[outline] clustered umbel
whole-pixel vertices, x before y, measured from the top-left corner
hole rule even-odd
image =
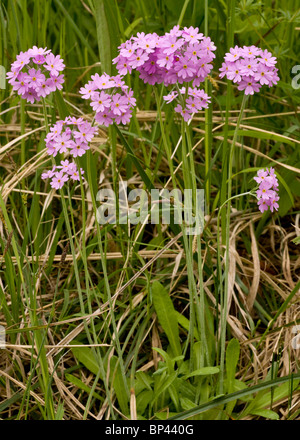
[[[197,27],[185,27],[181,30],[178,26],[174,26],[172,30],[160,37],[155,33],[138,33],[136,37],[133,36],[128,40],[119,46],[119,55],[113,60],[120,74],[131,73],[135,68],[139,73],[141,78],[145,83],[154,84],[162,83],[166,86],[178,83],[180,84],[193,81],[193,87],[198,86],[210,72],[213,67],[211,63],[215,57],[214,51],[216,47],[209,37],[204,37]]]
[[[114,123],[124,125],[129,123],[136,100],[123,79],[124,75],[136,70],[144,82],[152,85],[159,84],[166,86],[173,86],[172,92],[162,97],[167,104],[175,100],[177,105],[173,109],[182,116],[185,121],[189,121],[193,115],[210,104],[210,98],[203,90],[198,88],[212,70],[216,47],[209,37],[205,37],[197,27],[186,27],[182,29],[177,25],[162,36],[155,33],[139,33],[120,45],[118,56],[113,60],[119,75],[111,76],[106,73],[92,75],[90,81],[78,90],[83,99],[90,100],[90,104],[95,114],[95,121],[100,125],[108,126]],[[61,90],[64,79],[62,72],[65,66],[61,57],[44,48],[34,47],[25,52],[21,52],[11,66],[11,71],[7,73],[8,81],[20,97],[31,103],[38,101],[56,90]],[[257,93],[264,84],[271,87],[279,81],[276,57],[269,52],[253,45],[240,47],[236,46],[225,55],[219,76],[231,80],[247,95]],[[52,126],[45,139],[48,154],[54,157],[58,154],[75,158],[80,157],[90,148],[89,144],[98,130],[83,119],[69,116],[64,121],[60,120]],[[279,208],[278,183],[274,168],[259,170],[255,179],[259,186],[256,192],[259,210],[263,212],[269,209],[273,212]],[[42,174],[42,179],[51,179],[51,188],[60,189],[68,180],[81,181],[84,170],[78,170],[76,163],[65,158],[59,164]]]
[[[8,82],[13,86],[13,90],[17,92],[22,98],[27,100],[27,102],[33,103],[36,101],[40,101],[41,97],[45,98],[48,95],[56,90],[61,90],[64,82],[64,75],[60,73],[64,70],[65,66],[60,56],[61,55],[54,55],[51,51],[46,48],[39,48],[35,46],[34,47],[25,52],[20,52],[11,66],[11,71],[7,73]]]
[[[108,126],[114,123],[119,124],[128,124],[131,118],[133,108],[136,104],[136,100],[133,96],[133,92],[124,82],[121,75],[111,76],[105,73],[100,76],[97,73],[91,76],[91,80],[86,84],[79,91],[83,99],[90,99],[91,101],[90,105],[95,113],[95,121],[101,125]]]
[[[82,119],[69,116],[64,120],[59,120],[57,123],[50,127],[50,130],[45,139],[46,148],[49,155],[56,157],[57,153],[72,156],[73,158],[80,157],[90,148],[89,144],[93,138],[97,131],[97,128],[92,126],[89,122]],[[52,178],[50,185],[56,189],[62,188],[63,184],[70,179],[75,180],[80,180],[79,172],[75,161],[63,160],[59,166],[55,166],[50,170],[42,174],[42,179]],[[81,175],[83,174],[83,170],[81,169]]]
[[[45,139],[46,146],[48,154],[55,156],[59,153],[67,153],[74,157],[81,156],[89,149],[89,143],[93,138],[98,129],[92,126],[89,122],[79,118],[69,116],[64,120],[60,120],[50,128],[50,130]]]
[[[196,113],[204,108],[208,108],[208,104],[210,103],[210,97],[201,89],[190,87],[189,86],[187,90],[185,87],[180,87],[179,92],[173,91],[169,94],[162,98],[168,103],[172,102],[173,100],[177,98],[178,103],[174,110],[178,113],[180,113],[185,121],[187,121],[191,119],[193,113]]]
[[[63,187],[64,183],[70,179],[76,181],[80,181],[80,175],[82,180],[84,180],[83,173],[84,175],[84,170],[80,167],[80,174],[77,167],[76,162],[70,162],[67,160],[60,161],[60,165],[54,165],[52,169],[42,173],[41,178],[44,180],[49,178],[53,179],[50,182],[51,187],[55,189],[59,189]]]
[[[231,80],[238,85],[238,90],[242,91],[244,90],[246,95],[252,94],[259,91],[262,85],[266,85],[270,87],[277,84],[279,78],[277,74],[278,70],[275,66],[277,61],[268,50],[263,50],[253,45],[240,47],[236,46],[230,49],[230,51],[226,54],[220,70],[220,78],[226,76],[228,80]]]
[[[269,169],[262,169],[258,171],[257,176],[253,179],[260,185],[256,191],[258,202],[258,206],[261,212],[267,211],[269,208],[272,213],[274,210],[278,210],[279,206],[278,201],[279,201],[278,190],[278,180],[275,173],[274,169],[272,167]]]
[[[176,98],[177,104],[174,110],[180,114],[186,122],[191,118],[192,114],[207,107],[209,100],[208,95],[204,92],[196,89],[205,79],[211,71],[213,67],[212,62],[215,57],[214,51],[216,47],[209,37],[204,36],[197,27],[185,27],[181,30],[178,25],[172,28],[170,32],[160,36],[155,33],[139,33],[120,45],[118,56],[113,60],[120,74],[124,75],[133,71],[131,70],[137,70],[141,79],[146,83],[153,85],[162,83],[166,86],[177,85],[178,91],[174,91],[163,97],[168,104]],[[188,87],[187,95],[184,88],[179,89],[178,84],[181,85],[184,83],[189,83],[193,87]]]

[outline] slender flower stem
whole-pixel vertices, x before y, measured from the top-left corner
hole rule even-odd
[[[220,351],[220,373],[219,392],[223,393],[225,354],[226,334],[226,330],[228,307],[228,300],[229,294],[228,290],[229,284],[229,254],[230,232],[230,218],[231,204],[227,203],[232,199],[232,188],[233,166],[233,162],[235,147],[237,141],[239,128],[241,123],[248,96],[244,94],[237,123],[234,134],[229,156],[228,167],[228,182],[227,201],[226,222],[226,243],[225,266],[225,281],[224,292],[221,292],[221,318]],[[222,287],[222,281],[220,278],[220,284]]]
[[[207,107],[209,108],[205,108],[205,182],[206,180],[205,187],[206,212],[209,216],[210,206],[210,194],[211,176],[210,169],[211,165],[211,161],[212,147],[211,149],[212,141],[212,105]],[[204,26],[204,30],[206,36],[208,33],[208,17],[209,13],[208,8],[208,0],[205,0],[204,7],[205,7]],[[210,82],[207,77],[205,80],[205,93],[210,97],[212,88]]]
[[[163,142],[164,147],[166,151],[167,156],[170,169],[170,173],[172,177],[173,181],[173,185],[174,184],[174,180],[173,178],[174,174],[173,169],[173,162],[171,158],[171,156],[170,147],[165,134],[165,130],[163,121],[162,117],[161,106],[160,98],[156,87],[154,87],[154,91],[155,95],[157,109],[160,125]]]
[[[20,98],[20,107],[21,125],[21,135],[24,135],[25,133],[25,103],[24,99]],[[25,154],[25,138],[22,138],[21,143],[21,166],[25,164],[25,159],[26,161]],[[24,183],[23,180],[22,183]]]
[[[46,131],[46,135],[49,131],[49,128],[48,117],[46,103],[44,98],[42,98],[43,112],[45,121]]]
[[[194,162],[192,140],[189,126],[183,121],[183,128],[182,137],[186,134],[188,155],[190,162],[190,173],[193,196],[192,199],[194,202],[194,211],[196,222],[195,226],[196,232],[196,241],[193,240],[190,247],[190,264],[193,265],[193,251],[197,249],[198,282],[198,286],[197,288],[193,272],[191,275],[192,291],[195,297],[196,311],[195,315],[198,321],[198,325],[202,346],[202,350],[200,358],[201,363],[201,367],[205,366],[205,361],[209,364],[209,354],[206,336],[205,321],[205,294],[203,284],[202,256],[201,251],[200,225],[203,223],[201,218],[203,206],[199,206],[198,201],[196,174]],[[194,242],[196,246],[194,250]],[[198,227],[200,231],[197,231]]]

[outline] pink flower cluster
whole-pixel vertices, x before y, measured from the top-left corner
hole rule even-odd
[[[187,121],[192,118],[192,114],[197,112],[207,107],[210,102],[210,98],[203,90],[196,88],[189,87],[186,93],[186,89],[187,88],[183,87],[179,90],[180,94],[174,90],[169,94],[162,98],[168,103],[169,103],[176,99],[178,103],[174,110],[178,113],[180,113],[184,120]]]
[[[50,183],[51,187],[55,189],[59,189],[63,187],[64,183],[70,179],[76,181],[80,181],[80,174],[82,179],[84,179],[82,175],[84,172],[84,170],[80,168],[80,173],[79,172],[75,163],[76,162],[69,162],[68,160],[64,160],[57,166],[53,166],[53,168],[42,174],[41,177],[43,180],[50,178],[52,179]]]
[[[114,76],[110,76],[105,73],[100,76],[97,73],[91,76],[91,80],[79,89],[83,99],[90,99],[92,108],[95,112],[95,120],[101,125],[108,126],[114,123],[121,124],[127,124],[131,119],[133,107],[136,105],[136,100],[133,96],[133,90],[128,90],[128,86],[125,83],[120,75]]]
[[[193,81],[193,87],[198,86],[212,70],[212,62],[215,57],[214,51],[216,47],[209,37],[205,37],[200,33],[198,28],[191,27],[180,30],[177,24],[166,35],[160,36],[155,33],[137,33],[136,37],[132,37],[124,43],[119,46],[119,54],[113,61],[121,75],[132,72],[135,68],[140,73],[140,77],[146,83],[152,84],[162,83],[166,86],[173,84]]]
[[[59,153],[68,153],[74,157],[81,156],[89,149],[89,143],[93,138],[98,128],[92,126],[89,122],[85,121],[81,118],[77,118],[69,116],[64,120],[60,120],[50,128],[50,130],[45,139],[46,146],[48,154],[55,156]]]
[[[89,148],[89,143],[93,138],[98,129],[94,127],[88,122],[81,118],[77,118],[69,116],[64,120],[60,120],[50,128],[50,130],[45,139],[46,146],[48,154],[55,156],[59,153],[68,154],[74,157],[81,157]],[[51,187],[57,189],[61,189],[66,181],[70,180],[79,181],[81,176],[84,172],[82,169],[78,170],[75,162],[71,162],[67,159],[61,161],[59,166],[54,165],[52,169],[43,173],[41,177],[43,179],[51,178]]]
[[[224,60],[220,69],[220,78],[226,77],[234,82],[238,84],[238,90],[244,90],[246,95],[252,94],[259,91],[262,85],[266,85],[270,87],[277,84],[278,80],[280,79],[277,74],[278,70],[275,66],[277,62],[276,57],[273,57],[271,53],[266,50],[263,50],[253,45],[240,47],[236,46],[230,49],[229,53],[226,53]]]
[[[262,169],[258,171],[257,176],[253,179],[260,185],[256,192],[258,200],[258,205],[261,212],[267,211],[269,208],[273,213],[274,209],[278,210],[279,206],[278,201],[279,201],[278,190],[278,181],[273,168],[268,169]]]
[[[8,82],[13,86],[13,90],[17,92],[22,98],[27,100],[27,102],[33,103],[40,100],[41,97],[45,97],[57,89],[62,89],[62,85],[64,81],[64,75],[59,73],[64,70],[65,65],[59,55],[55,56],[51,51],[46,48],[39,48],[35,46],[34,47],[25,52],[20,52],[11,66],[11,71],[7,73]]]

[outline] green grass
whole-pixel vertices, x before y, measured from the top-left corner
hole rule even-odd
[[[145,420],[299,419],[299,350],[293,348],[297,338],[292,328],[299,323],[299,220],[300,216],[299,91],[292,88],[292,67],[298,63],[300,14],[298,1],[240,1],[152,0],[24,1],[5,0],[0,3],[0,64],[8,71],[17,54],[35,45],[49,48],[64,59],[66,66],[63,92],[48,96],[44,102],[31,105],[19,99],[8,84],[0,93],[0,322],[6,332],[6,349],[0,349],[0,418],[10,420],[141,419]],[[135,73],[125,79],[134,92],[138,105],[128,127],[101,128],[90,149],[78,162],[85,172],[85,180],[55,192],[39,176],[52,163],[44,148],[44,138],[50,125],[69,114],[93,120],[91,109],[77,91],[97,72],[117,73],[111,60],[116,56],[119,44],[138,32],[166,32],[178,23],[182,26],[197,26],[215,42],[217,49],[212,73],[203,86],[213,99],[209,109],[196,115],[189,126],[174,117],[174,108],[163,103],[164,88],[144,84]],[[206,225],[200,236],[190,236],[179,225],[100,225],[95,218],[98,207],[97,191],[105,186],[117,189],[119,180],[128,181],[130,189],[177,188],[205,189]],[[264,88],[246,101],[233,85],[219,79],[218,70],[225,54],[234,44],[243,45],[255,44],[272,52],[278,59],[280,82],[271,89]],[[255,187],[253,179],[257,169],[274,165],[280,182],[280,210],[272,215],[259,213],[254,196],[247,194]]]

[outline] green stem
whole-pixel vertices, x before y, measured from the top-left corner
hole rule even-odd
[[[24,135],[25,133],[25,124],[26,120],[25,116],[25,103],[24,99],[20,98],[20,102],[21,124],[21,135]],[[25,163],[26,158],[25,155],[25,139],[24,137],[21,141],[21,165],[22,167]]]
[[[163,142],[164,147],[168,158],[168,161],[170,169],[170,173],[172,177],[172,181],[174,176],[173,167],[173,162],[171,158],[171,154],[170,147],[165,134],[165,129],[162,117],[161,106],[161,101],[156,87],[154,87],[154,91],[155,95],[156,103],[158,114]],[[176,187],[175,185],[174,188]]]
[[[195,297],[196,309],[196,316],[198,323],[198,329],[200,330],[200,334],[202,346],[202,352],[200,357],[201,361],[201,367],[205,366],[205,358],[208,364],[209,362],[209,354],[206,336],[205,321],[205,295],[203,281],[202,259],[202,255],[200,231],[197,233],[197,251],[198,259],[197,257],[198,277],[199,279],[197,288],[192,270],[190,275],[191,279],[191,291]],[[190,128],[184,121],[183,126],[182,136],[186,134],[190,167],[190,174],[193,193],[193,197],[195,213],[196,223],[195,227],[198,228],[198,223],[199,221],[198,216],[205,215],[200,211],[204,208],[202,206],[198,206],[197,193],[196,172],[194,163],[193,150]],[[193,251],[194,245],[190,242],[190,262],[192,268],[193,266]],[[200,219],[200,224],[201,224],[204,219]],[[199,289],[199,295],[197,294]]]
[[[183,20],[188,4],[190,0],[185,0],[184,4],[182,8],[178,22],[178,25],[181,26]]]
[[[130,395],[126,377],[125,368],[122,356],[122,352],[119,338],[118,333],[114,311],[114,306],[111,293],[107,270],[106,261],[107,261],[106,256],[104,253],[100,227],[98,222],[96,222],[97,234],[97,238],[99,249],[101,256],[102,267],[104,279],[105,290],[107,294],[107,298],[109,303],[109,307],[111,312],[111,320],[115,337],[115,345],[117,350],[118,356],[124,388],[124,389],[129,399]],[[87,170],[89,187],[91,192],[91,198],[95,215],[97,211],[96,198],[93,187],[92,182],[91,163],[92,157],[89,153],[87,163]],[[104,379],[104,383],[108,401],[112,415],[113,420],[116,418],[108,387],[108,383]],[[102,372],[103,379],[105,378],[104,369],[104,364],[100,355],[100,365]]]
[[[42,98],[43,111],[45,123],[46,131],[46,135],[49,131],[48,115],[47,112],[46,103],[44,98]]]
[[[205,109],[205,170],[205,178],[206,212],[209,216],[210,206],[210,189],[211,181],[210,177],[211,175],[210,171],[211,163],[211,155],[212,151],[211,147],[212,143],[212,105]],[[208,0],[205,0],[204,32],[207,37],[208,34]],[[205,82],[205,93],[210,97],[212,89],[210,81],[206,77]]]
[[[228,293],[229,281],[229,253],[230,231],[230,220],[231,204],[227,203],[226,220],[226,244],[225,267],[225,278],[224,295],[221,290],[221,323],[220,346],[220,373],[219,392],[223,394],[224,371],[225,355],[226,333],[227,315],[228,309],[227,305],[229,292]],[[228,182],[227,201],[232,200],[232,186],[233,166],[233,162],[235,147],[237,141],[239,128],[241,123],[247,99],[247,95],[244,94],[238,119],[234,134],[233,140],[230,151],[228,165]],[[220,278],[220,285],[222,290],[222,282]]]
[[[222,179],[220,195],[220,201],[222,205],[227,198],[226,190],[227,188],[227,182],[228,146],[228,137],[229,121],[230,111],[232,103],[232,81],[227,80],[226,91],[226,109],[225,116],[224,137],[222,147],[222,162],[223,166],[222,173]],[[235,10],[235,0],[228,0],[227,5],[227,21],[226,26],[227,48],[227,52],[234,44],[234,32]],[[222,210],[222,244],[225,245],[226,239],[226,211]]]

